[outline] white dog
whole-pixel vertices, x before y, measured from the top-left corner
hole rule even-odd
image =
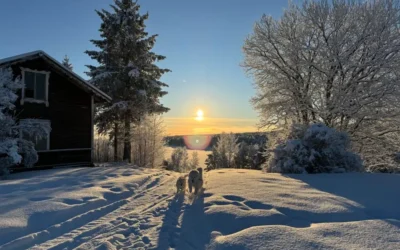
[[[186,176],[182,176],[178,178],[176,183],[177,193],[184,192],[185,192],[186,186]]]
[[[188,185],[190,194],[192,192],[192,188],[196,186],[197,181],[199,177],[199,173],[198,170],[192,170],[189,172],[188,179]]]
[[[198,170],[192,170],[190,171],[188,177],[189,175],[188,182],[189,190],[190,194],[192,192],[192,188],[195,188],[194,193],[197,194],[203,184],[203,169],[201,168],[196,169]]]
[[[201,168],[196,169],[198,170],[199,174],[197,182],[195,186],[195,194],[197,194],[197,193],[203,186],[204,181],[203,180],[203,169]]]

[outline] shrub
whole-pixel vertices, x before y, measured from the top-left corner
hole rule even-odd
[[[169,163],[171,165],[167,168],[170,170],[176,171],[179,172],[184,172],[188,170],[189,168],[188,153],[186,149],[187,148],[181,147],[177,147],[179,148],[175,148],[171,155],[171,159]]]
[[[189,164],[190,169],[197,169],[199,166],[199,161],[200,161],[198,156],[198,152],[197,151],[193,151],[192,154]]]
[[[350,145],[350,140],[346,133],[337,131],[322,124],[313,124],[307,128],[296,125],[292,126],[287,136],[286,140],[281,140],[271,152],[266,170],[269,172],[292,173],[331,173],[354,172],[359,172],[364,170],[361,158],[354,153],[349,151]]]

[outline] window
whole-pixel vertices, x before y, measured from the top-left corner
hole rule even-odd
[[[21,138],[34,143],[36,151],[43,151],[50,150],[50,134],[44,137],[37,137],[29,132],[29,131],[22,129],[21,128],[20,135]],[[47,123],[50,127],[50,121],[48,120],[36,120],[33,122],[42,123]],[[23,124],[28,122],[26,120],[20,120],[21,127],[24,127]],[[29,122],[32,123],[32,121]]]
[[[48,107],[48,90],[49,76],[50,72],[42,71],[38,71],[27,69],[21,68],[22,72],[22,76],[24,85],[25,85],[22,91],[21,105],[25,102],[44,103]]]

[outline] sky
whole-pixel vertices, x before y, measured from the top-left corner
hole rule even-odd
[[[251,80],[240,65],[243,60],[242,46],[247,36],[251,34],[254,24],[265,14],[278,18],[287,6],[286,0],[203,0],[199,1],[177,0],[166,1],[162,0],[139,0],[142,13],[149,12],[149,18],[146,23],[149,34],[158,34],[159,36],[153,51],[167,58],[158,64],[173,71],[161,77],[170,87],[166,90],[170,93],[160,101],[171,110],[164,115],[168,135],[213,134],[223,132],[246,132],[257,131],[258,115],[249,102],[255,92]],[[94,10],[108,9],[113,0],[73,0],[65,1],[43,0],[1,0],[0,5],[0,58],[3,58],[41,49],[60,61],[68,55],[76,73],[87,79],[85,65],[96,64],[83,51],[95,49],[89,39],[99,39],[99,29],[101,21]],[[200,108],[204,114],[204,119],[195,119],[196,113]]]

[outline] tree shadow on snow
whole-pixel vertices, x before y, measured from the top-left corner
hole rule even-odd
[[[343,215],[342,220],[339,216],[336,220],[339,221],[361,220],[363,216],[367,219],[381,219],[400,228],[400,199],[397,198],[400,196],[400,175],[392,174],[372,174],[349,173],[345,174],[327,174],[305,175],[287,175],[285,176],[305,183],[312,188],[338,196],[353,201],[361,206],[356,206],[349,204],[343,204],[352,212]]]

